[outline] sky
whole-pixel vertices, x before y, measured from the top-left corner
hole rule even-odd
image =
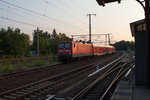
[[[14,28],[20,28],[22,32],[26,33],[32,37],[33,30],[34,30],[38,27],[43,30],[52,33],[52,31],[55,27],[57,33],[64,33],[68,36],[71,37],[71,35],[85,35],[89,34],[89,19],[87,15],[88,14],[96,14],[96,16],[92,16],[91,21],[92,19],[92,34],[106,34],[110,33],[111,41],[117,42],[122,40],[129,41],[133,41],[134,39],[131,35],[130,27],[129,23],[139,20],[144,19],[144,11],[141,5],[135,0],[122,0],[120,4],[117,2],[106,4],[105,7],[99,6],[96,1],[97,0],[0,0],[0,28],[7,28],[8,26]],[[103,36],[92,36],[92,40],[102,41]]]

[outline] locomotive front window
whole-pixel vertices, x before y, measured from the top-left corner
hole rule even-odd
[[[70,44],[68,43],[66,43],[65,46],[65,48],[70,48]]]
[[[64,48],[64,44],[59,44],[59,48]]]

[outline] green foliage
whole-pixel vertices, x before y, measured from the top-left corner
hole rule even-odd
[[[124,51],[133,50],[134,52],[135,48],[135,44],[132,40],[131,42],[122,40],[123,41],[117,42],[112,46],[115,46],[116,50],[120,51]]]
[[[10,73],[14,71],[15,69],[13,65],[11,64],[0,64],[0,74],[2,72],[6,73]]]
[[[39,67],[43,65],[44,65],[44,61],[39,60],[35,62],[34,65],[34,66]]]
[[[29,46],[30,40],[28,35],[23,33],[21,33],[20,29],[17,28],[15,29],[8,27],[8,29],[7,30],[2,28],[0,31],[0,56],[6,58],[13,58],[26,56],[25,55],[28,51],[29,53]]]
[[[40,67],[48,66],[56,64],[59,64],[61,62],[58,62],[57,57],[53,55],[53,56],[50,57],[46,59],[40,59],[28,61],[27,62],[25,58],[23,61],[24,62],[14,63],[0,63],[0,74],[5,73],[13,73],[11,72],[26,70],[31,68]]]
[[[46,56],[48,55],[57,54],[57,46],[59,42],[63,42],[71,40],[68,38],[70,37],[68,37],[63,33],[64,34],[60,33],[58,35],[55,29],[53,29],[52,34],[51,34],[46,31],[45,33],[44,31],[39,29],[38,27],[35,31],[34,29],[33,36],[33,43],[31,47],[33,47],[30,49],[37,51],[37,40],[38,38],[36,37],[39,37],[39,47],[40,55]]]
[[[37,44],[39,43],[39,47],[40,55],[44,56],[48,56],[53,54],[56,55],[57,53],[57,46],[59,42],[61,42],[70,41],[69,37],[68,37],[63,33],[59,33],[58,35],[55,29],[53,29],[52,34],[51,34],[46,31],[41,30],[38,28],[33,31],[33,43],[30,43],[30,39],[28,35],[21,32],[21,30],[17,28],[15,29],[8,27],[8,29],[1,28],[0,33],[0,58],[4,59],[9,58],[17,58],[30,56],[30,52],[28,51],[32,50],[37,51]],[[39,42],[37,42],[38,39]]]

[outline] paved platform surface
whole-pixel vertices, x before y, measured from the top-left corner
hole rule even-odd
[[[144,88],[146,87],[139,86],[135,86],[135,84],[134,71],[132,71],[129,76],[120,80],[118,85],[117,88],[116,88],[114,93],[112,97],[111,96],[111,100],[150,100],[150,89]]]

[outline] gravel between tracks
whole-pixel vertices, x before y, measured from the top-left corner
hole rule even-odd
[[[88,73],[91,73],[95,71],[94,69],[83,74],[78,76],[73,79],[69,81],[67,82],[69,83],[67,83],[69,87],[64,89],[65,90],[62,90],[56,94],[56,97],[66,98],[69,99],[69,100],[82,90],[86,87],[96,79],[100,76],[107,70],[112,66],[110,66],[106,68],[101,71],[101,72],[96,74],[96,75],[91,76],[90,78],[86,77],[90,74]],[[103,66],[107,64],[108,63],[103,63],[102,67]],[[69,84],[72,84],[70,87]],[[109,84],[107,82],[107,81],[105,83]],[[109,78],[111,79],[110,76]]]
[[[7,79],[6,77],[6,79],[2,79],[0,82],[0,93],[7,91],[11,89],[13,89],[21,86],[26,85],[33,82],[46,78],[50,77],[57,74],[66,72],[67,71],[71,70],[83,65],[88,64],[96,60],[97,59],[101,59],[101,60],[105,58],[106,56],[101,56],[102,57],[98,57],[95,59],[90,59],[83,61],[75,62],[68,64],[66,64],[58,66],[50,66],[48,69],[44,70],[38,70],[29,74],[29,73],[24,74],[20,76],[12,77]],[[113,54],[109,55],[109,56],[113,56]],[[108,56],[107,54],[107,58]]]

